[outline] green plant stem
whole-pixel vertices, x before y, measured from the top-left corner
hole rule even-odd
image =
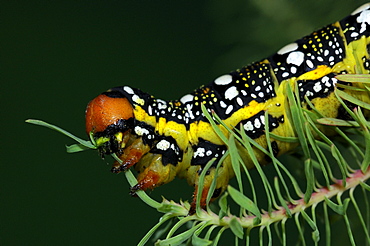
[[[343,180],[337,180],[336,183],[324,188],[316,189],[308,203],[305,203],[303,198],[298,200],[293,204],[288,204],[289,210],[292,215],[300,213],[303,210],[316,204],[316,205],[324,201],[326,197],[328,199],[341,194],[346,191],[356,187],[370,178],[370,167],[364,174],[359,169],[347,178],[345,182],[346,186],[343,186]],[[245,216],[240,218],[238,216],[230,215],[223,217],[221,220],[218,215],[212,212],[207,212],[203,210],[198,217],[193,217],[194,220],[207,221],[211,224],[221,226],[228,227],[231,221],[237,219],[243,228],[250,228],[262,226],[267,226],[271,224],[276,222],[281,221],[288,217],[288,213],[284,207],[280,207],[280,210],[275,210],[270,213],[265,212],[261,214],[261,219],[259,224],[257,225],[253,223],[256,216],[252,215]]]
[[[329,199],[337,195],[357,186],[362,182],[364,182],[370,178],[370,167],[364,174],[359,170],[352,174],[346,180],[346,184],[345,188],[342,184],[342,180],[338,180],[337,183],[333,184],[328,188],[327,187],[318,189],[313,193],[311,198],[309,202],[305,203],[303,199],[297,200],[295,205],[290,204],[290,210],[292,214],[298,213],[306,208],[324,201],[325,197]],[[279,221],[280,221],[287,216],[286,210],[283,208],[282,208],[271,213],[271,216],[267,213],[262,214],[261,223],[257,226],[266,225]],[[248,216],[240,219],[240,222],[243,227],[253,227],[253,220],[255,216]],[[223,222],[227,224],[231,217],[223,217]]]

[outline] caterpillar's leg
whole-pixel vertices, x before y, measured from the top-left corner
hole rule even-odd
[[[212,167],[210,171],[206,173],[203,184],[203,188],[202,193],[200,199],[200,201],[197,201],[199,182],[199,172],[197,172],[195,182],[195,189],[193,197],[193,199],[189,213],[190,215],[195,213],[196,209],[196,203],[199,202],[202,209],[206,209],[205,208],[207,204],[207,197],[211,186],[214,179],[216,178],[216,186],[214,191],[209,202],[211,202],[218,198],[226,189],[229,182],[230,177],[232,176],[227,166],[221,166],[218,170],[217,179],[216,176],[216,168]]]
[[[130,139],[125,140],[130,144],[123,150],[123,153],[118,158],[122,160],[122,164],[115,162],[111,170],[114,173],[118,173],[126,170],[140,161],[140,160],[150,149],[149,145],[144,144],[142,138],[138,138],[134,139]]]
[[[157,154],[149,153],[145,155],[135,167],[135,168],[139,173],[137,177],[138,183],[131,188],[130,195],[135,195],[135,191],[142,190],[153,189],[158,186],[165,184],[171,181],[175,178],[176,174],[176,167],[171,164],[164,165],[162,162],[162,154]]]
[[[199,203],[202,208],[205,208],[209,191],[212,183],[215,178],[216,184],[215,189],[211,197],[210,202],[216,199],[226,188],[228,183],[231,176],[229,171],[230,161],[228,156],[221,164],[219,162],[226,151],[227,147],[223,145],[216,144],[206,140],[199,138],[197,145],[192,146],[193,153],[191,161],[190,166],[187,170],[187,177],[189,184],[193,184],[195,186],[195,190],[193,200],[189,214],[195,213],[197,195],[199,184],[199,180],[200,174],[205,170],[203,170],[212,159],[216,158],[213,163],[211,167],[206,171],[203,182],[203,189]],[[219,166],[217,176],[216,173],[216,167]]]

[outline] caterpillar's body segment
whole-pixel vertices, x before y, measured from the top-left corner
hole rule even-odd
[[[265,112],[268,111],[269,130],[276,135],[292,137],[296,136],[287,108],[286,86],[297,87],[302,100],[306,95],[320,113],[326,117],[343,118],[340,104],[334,95],[334,89],[337,82],[335,75],[345,73],[370,73],[370,59],[368,47],[370,42],[370,4],[366,4],[341,21],[325,27],[281,49],[275,54],[263,60],[217,78],[211,83],[196,90],[192,93],[184,96],[179,100],[169,101],[160,100],[140,90],[126,86],[116,87],[103,93],[89,103],[86,112],[86,131],[92,133],[101,154],[116,153],[123,162],[122,164],[114,163],[112,172],[121,172],[134,165],[138,172],[138,183],[131,191],[150,189],[169,182],[177,176],[184,178],[192,185],[197,186],[199,176],[206,164],[213,158],[219,161],[227,149],[225,143],[218,137],[202,113],[201,104],[205,106],[209,112],[214,111],[230,129],[243,127],[247,135],[263,146],[267,147],[265,132]],[[220,168],[215,192],[212,197],[216,198],[225,190],[230,178],[234,176],[229,157],[226,158]],[[280,155],[294,148],[294,144],[271,139],[274,154]],[[213,166],[206,174],[201,204],[204,205],[210,186],[215,174],[215,169]],[[245,165],[250,169],[253,165],[245,149],[239,148],[245,160]],[[366,102],[370,101],[368,93],[357,92],[354,96]],[[266,155],[256,151],[256,156],[262,164],[267,162]]]

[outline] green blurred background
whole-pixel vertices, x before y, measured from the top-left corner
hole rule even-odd
[[[282,46],[320,27],[343,18],[366,1],[331,0],[327,1],[260,0],[198,1],[148,0],[116,1],[0,1],[0,38],[1,120],[0,213],[0,245],[135,245],[161,216],[138,199],[128,196],[129,187],[124,176],[110,173],[109,160],[102,161],[95,151],[67,155],[64,145],[74,143],[69,139],[48,129],[26,124],[24,120],[30,118],[41,119],[59,126],[85,139],[84,124],[84,112],[86,104],[98,94],[113,86],[128,85],[140,88],[160,98],[175,99],[222,74],[274,53]],[[183,180],[177,180],[150,193],[159,199],[162,194],[171,199],[190,199],[192,190]]]

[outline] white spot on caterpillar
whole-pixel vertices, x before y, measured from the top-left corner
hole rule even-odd
[[[306,60],[306,63],[309,68],[313,69],[314,67],[314,65],[311,60]]]
[[[145,103],[145,101],[141,98],[135,94],[135,95],[132,96],[132,100],[136,103],[143,106]]]
[[[327,76],[323,76],[325,77],[322,77],[321,81],[326,84],[325,85],[325,86],[330,87],[331,85],[329,81],[331,79]]]
[[[243,106],[243,101],[239,96],[236,100],[239,106]]]
[[[358,36],[359,34],[355,32],[353,32],[353,34],[352,32],[350,36],[354,38]],[[337,50],[336,53],[337,55]]]
[[[297,68],[293,66],[292,65],[291,69],[290,69],[292,74],[295,74],[297,72]]]
[[[358,16],[356,20],[358,23],[362,23],[360,33],[361,33],[366,30],[366,26],[363,26],[366,22],[369,26],[370,22],[370,10],[364,10],[364,12],[363,10],[359,16]]]
[[[289,76],[289,73],[288,72],[284,72],[282,75],[283,79],[284,78]]]
[[[130,94],[134,94],[134,92],[131,87],[127,86],[125,86],[124,85],[123,90]]]
[[[222,108],[226,108],[227,106],[225,102],[224,101],[220,101],[220,105]]]
[[[199,156],[200,157],[204,157],[205,153],[205,149],[203,148],[197,148],[196,152],[194,152],[193,157],[195,158]]]
[[[231,105],[229,105],[225,112],[225,114],[229,114],[233,109],[233,106]]]
[[[188,95],[184,95],[180,100],[184,105],[185,103],[193,101],[194,96],[190,94],[186,94]]]
[[[298,48],[298,44],[296,43],[291,43],[283,47],[278,51],[277,50],[277,54],[282,55],[289,52],[294,51]]]
[[[316,92],[318,92],[322,90],[322,86],[320,82],[316,82],[314,86],[313,85],[313,90]]]
[[[225,99],[227,99],[231,100],[236,97],[239,93],[236,87],[234,86],[233,86],[229,88],[225,91]]]
[[[265,125],[265,116],[263,115],[261,115],[260,118],[263,125]]]
[[[286,61],[287,61],[288,64],[295,64],[293,65],[299,66],[303,63],[304,59],[304,53],[300,51],[294,51],[296,52],[291,52],[288,56]]]
[[[194,104],[188,104],[186,105],[187,111],[188,113],[190,118],[193,119],[195,118],[192,111],[193,105]],[[199,112],[198,110],[197,113]]]
[[[336,84],[338,80],[336,78],[332,78],[333,86],[335,86],[335,84]]]
[[[243,126],[246,131],[252,131],[254,128],[251,122],[249,120],[248,122],[243,125],[245,126]]]
[[[261,127],[261,123],[259,119],[257,118],[256,120],[255,118],[254,125],[256,128],[260,128]]]
[[[218,85],[227,85],[231,83],[232,81],[232,76],[228,74],[224,75],[223,75],[219,77],[214,80],[214,83]]]
[[[158,107],[158,109],[166,109],[167,107],[167,102],[163,100],[159,99],[157,99]]]
[[[212,155],[212,151],[210,150],[209,149],[206,153],[207,156],[211,156]]]
[[[313,96],[313,93],[310,91],[306,91],[305,95],[308,97]]]
[[[135,133],[140,136],[149,134],[149,131],[146,129],[139,126],[136,126],[134,129]]]
[[[160,104],[168,105],[167,104],[167,102],[161,99],[157,99],[157,103]]]
[[[361,24],[361,28],[359,32],[362,33],[366,31],[366,25],[367,24],[363,23]]]
[[[156,148],[161,150],[165,150],[164,151],[168,149],[170,147],[170,143],[166,140],[162,140],[160,141],[156,144]]]

